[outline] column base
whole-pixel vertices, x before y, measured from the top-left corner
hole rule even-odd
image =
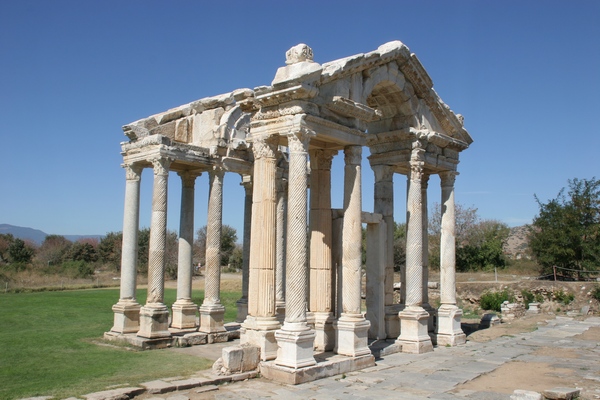
[[[244,322],[248,315],[248,300],[243,298],[242,298],[236,302],[237,310],[236,322],[240,323]]]
[[[415,354],[419,354],[433,351],[433,345],[430,337],[428,333],[428,325],[429,313],[420,306],[410,306],[399,312],[399,316],[401,328],[401,332],[396,342],[402,346],[402,352]]]
[[[286,305],[285,301],[283,302],[276,302],[276,317],[280,324],[283,324],[285,319],[285,313]]]
[[[224,316],[225,310],[224,306],[220,304],[214,305],[207,305],[203,304],[203,305],[199,307],[200,325],[198,331],[206,333],[214,333],[225,332],[226,330],[224,326]]]
[[[242,325],[240,332],[240,344],[249,344],[260,348],[260,357],[261,361],[274,360],[277,356],[278,345],[275,336],[275,331],[280,329],[281,325],[275,317],[258,317],[248,316]]]
[[[178,329],[194,329],[197,327],[196,322],[196,315],[198,311],[198,307],[189,299],[179,299],[172,305],[172,316],[171,327]]]
[[[370,325],[369,321],[365,320],[362,314],[355,315],[342,313],[341,317],[333,324],[336,331],[337,338],[336,343],[335,352],[339,354],[354,357],[361,356],[372,353],[368,347],[368,332]]]
[[[466,336],[461,328],[461,324],[462,310],[454,305],[442,305],[438,310],[438,320],[437,333],[436,337],[438,346],[454,346],[466,343]]]
[[[138,336],[150,339],[159,338],[167,338],[172,336],[168,329],[168,324],[169,310],[163,303],[149,303],[140,308],[140,329],[137,333]]]
[[[389,305],[385,307],[385,324],[386,336],[391,339],[398,338],[400,334],[400,320],[398,316],[399,310],[398,304],[393,305]]]
[[[310,329],[305,323],[299,324],[295,324],[285,323],[283,327],[275,332],[275,337],[278,345],[277,356],[275,360],[275,364],[295,369],[315,365],[316,361],[313,355],[313,349],[315,336],[315,332]]]
[[[328,312],[313,312],[314,322],[314,327],[315,333],[314,348],[316,351],[325,352],[334,350],[336,339],[336,333],[333,325],[334,321],[333,313]]]
[[[434,308],[428,303],[424,303],[422,306],[424,310],[428,312],[429,316],[428,321],[428,331],[432,334],[434,334],[436,330],[437,320],[437,310]]]
[[[122,334],[138,332],[140,327],[140,310],[141,306],[134,299],[120,299],[117,304],[113,305],[112,309],[114,313],[114,324],[110,331]]]

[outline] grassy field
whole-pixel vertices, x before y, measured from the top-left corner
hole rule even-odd
[[[0,294],[0,399],[11,399],[47,395],[64,398],[102,390],[111,385],[133,384],[168,376],[185,376],[210,367],[213,362],[196,357],[183,355],[167,350],[133,351],[129,348],[98,345],[104,332],[111,328],[113,320],[112,305],[120,298],[118,289],[85,290],[10,294]],[[236,292],[223,292],[221,299],[227,310],[225,317],[226,321],[234,321],[236,312],[235,302],[241,295]],[[165,289],[165,303],[170,306],[175,300],[176,290]],[[204,292],[195,290],[193,294],[195,304],[201,304]],[[138,302],[145,304],[146,290],[138,290]]]

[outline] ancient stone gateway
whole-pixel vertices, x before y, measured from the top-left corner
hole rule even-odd
[[[271,85],[239,90],[216,97],[202,99],[123,126],[129,141],[122,144],[126,181],[120,299],[114,306],[114,325],[106,337],[149,347],[166,345],[185,333],[191,343],[227,340],[230,335],[223,324],[224,308],[220,301],[220,242],[223,180],[227,173],[241,174],[245,193],[243,294],[238,303],[241,343],[239,350],[224,352],[224,372],[233,362],[226,358],[250,348],[253,355],[258,350],[262,375],[283,381],[295,383],[374,365],[369,340],[387,341],[391,350],[415,353],[433,351],[433,345],[458,345],[466,339],[460,328],[461,310],[456,306],[455,287],[454,185],[460,153],[472,143],[461,116],[453,113],[432,88],[432,81],[415,55],[400,41],[382,44],[377,50],[322,64],[314,62],[311,48],[301,43],[286,52],[286,66],[279,68]],[[167,184],[169,170],[179,173],[182,189],[177,296],[169,322],[169,311],[163,300],[164,285]],[[191,299],[192,252],[195,178],[204,172],[210,176],[207,232],[205,298],[199,308]],[[430,175],[440,176],[442,197],[441,280],[441,306],[436,310],[429,304],[427,289],[427,189]],[[147,302],[142,306],[136,302],[136,269],[141,169],[152,168],[154,172]],[[401,303],[394,303],[393,226],[393,174],[407,175],[407,260],[401,274]],[[370,149],[369,161],[375,175],[374,210],[364,213],[361,198],[361,160],[364,146]],[[343,209],[331,209],[331,160],[342,151],[345,160]],[[361,307],[361,224],[368,226],[367,295],[366,316]]]

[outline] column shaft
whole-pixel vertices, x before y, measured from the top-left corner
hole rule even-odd
[[[142,168],[134,164],[124,164],[126,171],[126,181],[123,228],[121,265],[120,300],[113,306],[114,318],[114,324],[111,331],[119,333],[133,333],[139,331],[139,314],[140,306],[136,299],[136,285],[138,249],[139,214],[140,190],[140,185]]]
[[[248,291],[249,269],[250,244],[251,236],[252,204],[252,180],[250,175],[243,175],[241,184],[244,188],[245,193],[244,210],[243,244],[242,284],[242,296],[236,303],[238,308],[237,317],[237,322],[244,322],[248,314]]]
[[[206,246],[205,293],[204,301],[200,309],[200,331],[210,333],[221,332],[225,331],[223,320],[225,310],[220,301],[221,254],[222,212],[224,171],[220,167],[216,167],[209,172],[209,193],[207,223]]]
[[[182,185],[180,220],[180,230],[178,244],[178,264],[177,287],[177,299],[173,306],[173,312],[171,326],[178,329],[195,329],[196,325],[196,315],[198,307],[192,301],[192,281],[193,267],[192,263],[193,251],[194,229],[194,193],[195,179],[199,174],[186,171],[177,174],[181,177]]]
[[[286,268],[286,225],[287,199],[287,181],[284,177],[283,167],[279,167],[277,173],[277,211],[276,234],[276,315],[282,324],[285,316]]]

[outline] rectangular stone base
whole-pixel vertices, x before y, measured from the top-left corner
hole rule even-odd
[[[277,365],[271,361],[264,361],[260,363],[260,372],[263,377],[285,384],[298,384],[303,383],[367,368],[375,365],[375,358],[370,354],[353,358],[339,355],[334,355],[331,353],[324,353],[328,358],[317,357],[318,363],[312,366],[296,369]]]
[[[402,345],[398,343],[394,340],[377,340],[369,343],[369,348],[376,359],[387,356],[391,354],[402,352]]]
[[[143,350],[158,349],[170,347],[185,347],[197,345],[201,345],[227,342],[239,338],[239,329],[234,329],[224,332],[210,334],[199,332],[188,332],[177,330],[171,330],[172,337],[154,338],[146,338],[138,336],[135,334],[122,334],[110,331],[104,333],[104,339],[109,341],[125,343]]]
[[[120,334],[110,331],[112,332],[104,332],[104,339],[110,341],[126,343],[143,350],[158,349],[167,348],[172,346],[173,338],[169,337],[149,339],[138,336],[135,334]]]

